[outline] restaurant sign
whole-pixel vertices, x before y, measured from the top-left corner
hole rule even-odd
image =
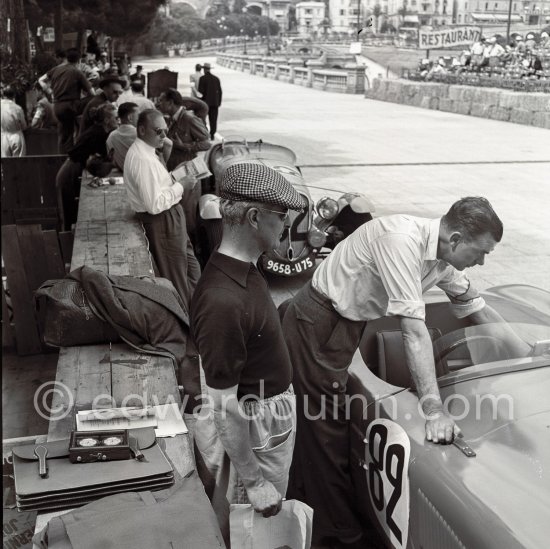
[[[424,49],[443,49],[460,45],[469,45],[479,40],[481,36],[481,31],[480,27],[470,26],[464,26],[434,31],[429,31],[419,30],[419,48]]]

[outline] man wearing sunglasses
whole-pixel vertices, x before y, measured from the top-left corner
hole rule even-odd
[[[267,284],[257,265],[261,255],[276,246],[287,223],[289,209],[300,211],[306,206],[306,201],[279,172],[258,163],[241,163],[229,167],[222,178],[220,189],[223,234],[220,246],[212,255],[198,284],[191,306],[192,332],[202,360],[208,396],[207,403],[197,422],[195,438],[208,472],[203,478],[225,537],[228,533],[229,503],[249,503],[266,517],[273,516],[280,511],[286,491],[295,435],[295,396],[291,385],[292,369],[276,308],[271,298]]]
[[[187,310],[189,310],[190,300],[200,274],[200,268],[187,234],[184,210],[180,202],[184,191],[184,185],[194,182],[194,178],[185,178],[176,182],[157,155],[155,150],[163,147],[167,133],[167,126],[162,113],[154,109],[148,109],[140,113],[137,124],[137,138],[128,150],[124,164],[124,179],[130,204],[143,224],[158,275],[171,281],[180,295]]]

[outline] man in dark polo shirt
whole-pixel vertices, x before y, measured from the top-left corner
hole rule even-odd
[[[80,59],[80,54],[75,48],[67,50],[67,63],[63,63],[50,70],[46,75],[51,84],[54,102],[53,106],[55,115],[58,121],[58,130],[59,148],[60,152],[65,153],[73,147],[78,107],[81,97],[81,92],[84,91],[89,94],[93,94],[92,87],[82,71],[79,70],[76,66]]]
[[[271,298],[266,281],[256,266],[262,253],[275,247],[287,223],[288,209],[301,210],[305,205],[305,200],[280,173],[261,164],[244,163],[230,166],[223,176],[220,187],[223,236],[219,249],[213,253],[196,288],[191,307],[192,330],[202,361],[208,395],[207,418],[197,421],[196,432],[197,445],[216,485],[210,496],[223,533],[227,536],[229,503],[249,503],[266,517],[273,516],[280,511],[286,491],[295,435],[295,396],[291,385],[292,369],[276,308]]]

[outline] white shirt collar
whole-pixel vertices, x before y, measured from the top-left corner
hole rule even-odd
[[[183,106],[180,106],[176,112],[172,115],[172,119],[175,121],[178,120],[184,110],[185,110]]]
[[[429,221],[428,230],[428,236],[426,249],[426,253],[425,260],[437,260],[437,253],[441,218],[437,218]]]

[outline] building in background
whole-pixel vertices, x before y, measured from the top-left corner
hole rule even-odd
[[[305,36],[317,35],[323,32],[323,25],[325,17],[325,3],[318,1],[307,1],[296,4],[296,13],[297,29],[299,34]]]

